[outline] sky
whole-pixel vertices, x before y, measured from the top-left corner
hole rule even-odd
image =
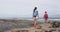
[[[12,17],[32,17],[32,13],[35,6],[37,6],[39,12],[39,16],[42,17],[43,17],[45,11],[47,11],[49,16],[50,17],[54,17],[54,16],[58,17],[60,14],[60,0],[0,0],[0,18],[3,17],[1,18]]]

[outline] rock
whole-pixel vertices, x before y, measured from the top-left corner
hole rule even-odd
[[[0,30],[0,32],[4,32],[4,30]]]

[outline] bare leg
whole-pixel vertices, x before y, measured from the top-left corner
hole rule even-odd
[[[34,28],[36,28],[36,17],[34,20]]]
[[[47,19],[45,19],[45,23],[47,23]]]

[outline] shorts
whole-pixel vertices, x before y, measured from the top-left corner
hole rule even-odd
[[[35,17],[37,16],[32,16]]]

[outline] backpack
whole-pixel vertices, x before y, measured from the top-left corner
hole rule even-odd
[[[48,14],[45,14],[44,17],[46,20],[48,18]]]

